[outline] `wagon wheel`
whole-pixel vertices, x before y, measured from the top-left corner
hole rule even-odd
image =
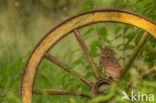
[[[97,89],[100,85],[105,84],[109,84],[112,82],[111,81],[104,79],[102,79],[98,70],[97,69],[93,60],[89,54],[89,52],[80,34],[77,29],[84,26],[100,22],[115,22],[129,24],[140,28],[146,31],[143,35],[138,44],[132,53],[132,55],[127,61],[127,62],[123,68],[121,73],[121,77],[124,77],[131,64],[137,55],[140,49],[144,43],[148,36],[149,33],[155,37],[156,37],[156,24],[154,23],[150,20],[144,17],[139,15],[132,12],[122,10],[112,9],[103,9],[99,10],[89,11],[73,17],[65,21],[57,26],[53,29],[45,36],[44,36],[34,49],[31,55],[28,60],[26,65],[24,69],[23,75],[21,83],[20,95],[22,102],[23,103],[31,103],[33,93],[42,93],[40,92],[42,91],[33,89],[35,77],[36,73],[37,73],[38,67],[42,61],[43,57],[48,59],[66,71],[71,73],[75,76],[79,78],[91,88],[90,92],[91,92],[96,95],[97,93]],[[73,70],[68,68],[66,68],[65,64],[60,61],[56,58],[47,52],[55,45],[55,44],[65,36],[71,32],[75,32],[74,33],[80,46],[92,68],[95,75],[97,81],[94,83],[89,80],[88,80]],[[72,93],[68,91],[60,90],[48,89],[44,89],[46,90],[48,94],[55,95],[75,95],[86,96],[86,95],[79,93]]]

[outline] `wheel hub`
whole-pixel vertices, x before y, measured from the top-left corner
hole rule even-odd
[[[99,91],[99,89],[100,87],[104,85],[111,85],[113,83],[112,80],[106,79],[101,79],[97,81],[93,84],[93,85],[90,91],[96,96],[99,95],[103,94]]]

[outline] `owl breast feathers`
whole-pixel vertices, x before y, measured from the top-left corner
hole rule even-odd
[[[101,52],[99,64],[100,64],[100,68],[101,68],[103,73],[105,74],[107,79],[119,80],[120,78],[120,66],[118,60],[115,58],[112,50],[108,48],[103,48]]]

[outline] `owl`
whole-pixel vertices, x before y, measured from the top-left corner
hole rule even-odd
[[[115,58],[112,50],[108,48],[103,48],[101,52],[99,63],[100,64],[100,68],[101,68],[103,73],[106,75],[106,79],[110,79],[115,81],[120,79],[120,65],[117,59]]]

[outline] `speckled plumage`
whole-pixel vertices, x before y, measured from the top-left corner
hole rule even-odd
[[[120,66],[118,60],[115,58],[112,50],[108,48],[103,48],[101,52],[100,59],[99,63],[103,73],[105,74],[107,79],[110,78],[108,79],[119,80],[120,78]]]

